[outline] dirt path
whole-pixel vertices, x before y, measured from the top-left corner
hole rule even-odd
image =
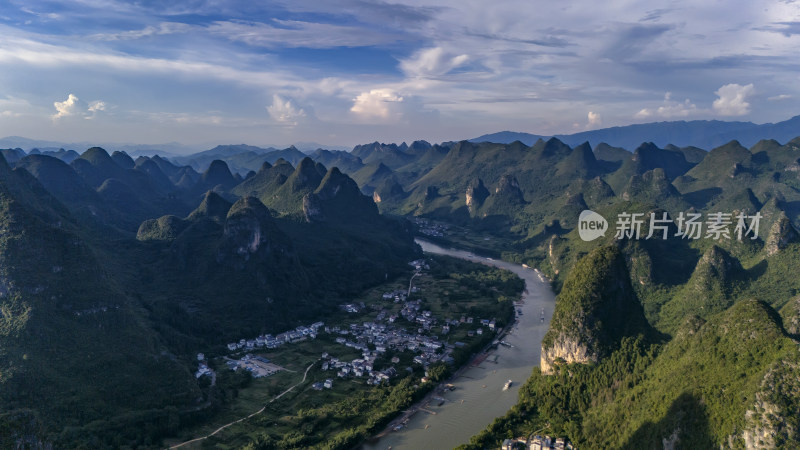
[[[291,391],[296,387],[302,384],[306,381],[308,372],[314,365],[318,361],[316,361],[308,366],[304,373],[303,379],[296,384],[290,387],[270,400],[267,404],[259,410],[247,416],[224,425],[220,427],[211,433],[205,436],[197,438],[169,447],[171,449],[179,448],[189,444],[201,441],[217,434],[223,430],[233,425],[253,417],[263,412],[266,408],[266,406],[282,397]]]

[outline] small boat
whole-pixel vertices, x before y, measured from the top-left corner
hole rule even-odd
[[[508,390],[511,386],[513,382],[509,379],[505,384],[503,387],[503,391],[504,391]]]

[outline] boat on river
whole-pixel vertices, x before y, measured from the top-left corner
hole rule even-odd
[[[512,385],[513,381],[509,379],[505,384],[503,387],[503,391],[505,391],[509,389]]]

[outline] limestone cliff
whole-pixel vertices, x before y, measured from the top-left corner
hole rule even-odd
[[[406,197],[406,195],[401,184],[397,180],[394,176],[391,176],[378,185],[375,189],[372,196],[373,200],[376,204],[384,202],[396,202]]]
[[[488,190],[484,185],[482,179],[477,178],[468,185],[465,195],[466,204],[471,214],[475,214],[477,210],[481,207],[486,199],[490,194]]]
[[[797,231],[783,211],[782,210],[773,224],[766,239],[764,250],[767,256],[771,256],[776,254],[786,247],[789,243],[797,240],[799,236]]]
[[[622,337],[649,333],[649,327],[644,317],[643,310],[634,293],[623,255],[617,246],[607,246],[596,250],[578,261],[565,281],[564,286],[558,297],[551,325],[543,340],[540,365],[543,374],[552,374],[556,365],[563,363],[588,363],[597,362],[615,348]]]
[[[796,375],[800,369],[800,365],[797,361],[790,359],[784,359],[773,365],[767,372],[762,381],[760,390],[756,393],[754,403],[745,414],[746,425],[741,434],[741,439],[746,449],[773,449],[790,442],[796,443],[800,437],[797,420],[797,411],[790,406],[800,404],[800,383]],[[728,440],[735,442],[739,440],[733,436]]]
[[[230,208],[224,226],[223,237],[217,255],[217,261],[222,262],[228,260],[238,262],[240,267],[242,262],[247,262],[252,254],[270,252],[271,236],[278,233],[277,229],[267,208],[257,199],[253,197],[246,197],[239,200]]]

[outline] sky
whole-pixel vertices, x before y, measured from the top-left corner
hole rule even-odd
[[[349,146],[366,142],[443,141],[466,139],[504,130],[550,135],[645,122],[704,119],[778,122],[800,113],[800,1],[595,1],[545,2],[532,0],[408,2],[278,0],[274,1],[48,0],[3,0],[0,15],[0,135],[71,142],[180,143],[201,146],[213,143],[243,143],[266,146],[306,142]]]

